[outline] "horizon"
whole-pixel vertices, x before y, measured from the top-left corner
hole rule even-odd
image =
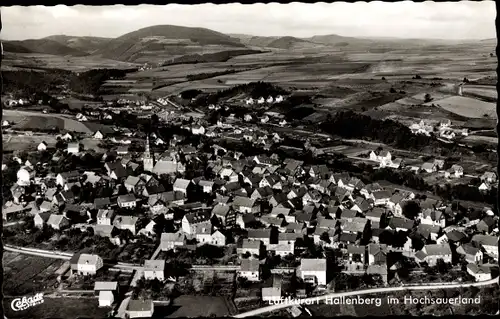
[[[1,39],[8,41],[19,41],[31,39],[42,39],[50,36],[63,35],[74,37],[92,37],[115,38],[137,30],[157,25],[171,25],[207,29],[228,35],[236,34],[260,37],[285,37],[308,38],[314,36],[334,35],[357,38],[382,38],[400,40],[411,39],[445,41],[478,41],[496,38],[495,21],[495,1],[442,3],[425,2],[415,3],[408,1],[389,3],[375,1],[367,3],[325,3],[307,4],[301,3],[279,4],[275,3],[246,5],[238,4],[215,5],[211,4],[193,5],[147,5],[125,6],[121,5],[107,6],[55,6],[1,7],[2,18],[9,27],[2,30]],[[206,18],[194,21],[193,17],[199,18],[201,13]],[[47,23],[47,17],[57,23]]]

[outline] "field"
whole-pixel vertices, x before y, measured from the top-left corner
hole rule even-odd
[[[8,296],[16,296],[31,295],[42,292],[45,293],[52,291],[57,278],[56,272],[63,266],[64,262],[63,260],[32,256],[9,252],[4,252],[3,261],[4,272],[3,293]]]
[[[470,118],[482,118],[486,114],[491,118],[496,118],[496,105],[492,103],[485,102],[471,98],[460,96],[453,96],[449,97],[424,104],[424,105],[428,106],[432,104],[435,104],[444,109],[462,116]]]
[[[465,85],[463,89],[463,93],[466,94],[470,94],[476,96],[480,98],[495,99],[497,99],[498,94],[495,86],[491,86],[471,85]]]
[[[93,56],[78,57],[50,55],[46,54],[38,54],[34,53],[26,54],[18,53],[14,54],[6,53],[2,62],[2,66],[10,67],[12,69],[24,69],[32,67],[54,68],[77,72],[85,71],[90,69],[109,68],[125,69],[130,68],[137,67],[137,64],[106,59]]]
[[[34,112],[11,110],[3,110],[3,119],[14,123],[13,128],[16,129],[26,130],[35,129],[50,129],[54,127],[64,130],[85,133],[93,133],[86,124],[75,120],[65,116],[50,114],[46,114]]]
[[[35,318],[42,319],[49,318],[53,319],[60,318],[68,319],[85,318],[105,318],[111,309],[109,308],[98,308],[98,299],[94,297],[84,298],[72,298],[68,297],[64,298],[51,298],[44,295],[44,301],[43,303],[19,312],[12,311],[10,305],[12,298],[7,298],[4,302],[6,314],[5,315],[9,318]]]
[[[189,318],[198,317],[209,317],[214,315],[217,317],[229,316],[230,314],[227,301],[223,297],[201,296],[190,296],[184,295],[174,299],[173,304],[165,309],[161,309],[155,307],[155,318],[174,318],[185,317]]]
[[[8,152],[18,150],[30,150],[35,151],[37,147],[41,142],[45,141],[49,148],[54,147],[57,141],[54,135],[35,135],[31,136],[17,135],[8,135],[4,133],[3,136],[3,150]]]

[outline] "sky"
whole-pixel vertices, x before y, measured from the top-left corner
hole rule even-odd
[[[0,37],[5,40],[36,39],[58,34],[78,36],[117,37],[144,27],[163,24],[193,27],[202,27],[228,34],[247,34],[257,36],[282,36],[309,37],[314,35],[337,34],[342,36],[447,39],[451,40],[496,38],[495,26],[496,10],[494,1],[430,2],[416,3],[408,1],[390,3],[375,1],[374,2],[340,3],[323,3],[307,4],[301,3],[279,4],[234,4],[216,5],[212,4],[186,5],[173,4],[160,6],[152,5],[126,6],[122,5],[108,6],[27,6],[1,7],[3,27]]]

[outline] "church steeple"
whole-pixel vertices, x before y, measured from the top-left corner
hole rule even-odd
[[[154,165],[154,161],[151,155],[150,149],[149,138],[149,134],[147,137],[144,155],[143,156],[143,161],[144,171],[147,171],[152,172],[153,170]]]

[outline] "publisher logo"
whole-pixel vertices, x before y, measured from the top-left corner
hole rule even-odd
[[[34,306],[40,304],[44,302],[43,296],[42,292],[37,294],[31,297],[27,297],[17,298],[13,300],[12,299],[11,306],[12,310],[17,311],[22,311]]]

